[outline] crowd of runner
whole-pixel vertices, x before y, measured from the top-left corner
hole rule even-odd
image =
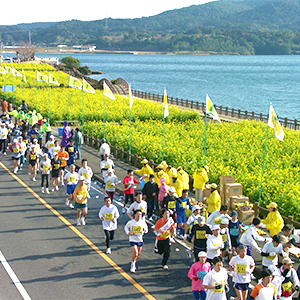
[[[114,237],[120,215],[117,207],[113,204],[117,185],[124,185],[124,201],[123,214],[127,213],[129,220],[123,229],[128,236],[132,252],[130,271],[136,273],[136,263],[140,256],[144,244],[143,237],[149,230],[147,223],[154,222],[153,230],[156,236],[154,252],[162,256],[162,269],[167,270],[171,247],[175,237],[191,242],[194,258],[194,262],[187,275],[192,281],[192,290],[194,299],[227,299],[225,294],[229,291],[228,272],[232,276],[236,297],[230,297],[237,300],[247,300],[251,280],[258,280],[258,283],[251,292],[250,299],[292,299],[293,293],[300,288],[299,279],[289,253],[290,247],[297,247],[296,241],[291,236],[294,229],[290,224],[284,224],[276,203],[272,202],[269,206],[270,211],[266,219],[254,218],[251,226],[246,226],[239,220],[237,211],[229,212],[228,205],[222,205],[217,184],[211,184],[211,194],[208,198],[203,197],[203,192],[209,180],[209,166],[203,166],[193,174],[193,186],[195,193],[195,199],[189,198],[190,184],[190,177],[180,166],[176,169],[163,162],[153,171],[146,158],[142,162],[143,167],[138,170],[128,170],[125,178],[119,180],[115,171],[115,167],[110,151],[110,147],[103,138],[99,149],[100,167],[105,185],[105,205],[100,209],[99,214],[105,235],[106,253],[111,254],[111,242]],[[0,134],[0,155],[6,155],[10,151],[13,162],[13,173],[17,174],[28,163],[28,175],[32,176],[32,181],[37,181],[39,172],[41,180],[41,193],[54,193],[64,187],[68,196],[65,204],[72,209],[77,208],[77,226],[85,226],[88,212],[88,201],[93,172],[86,159],[81,157],[82,135],[79,128],[72,130],[66,121],[64,125],[61,143],[51,134],[51,128],[47,120],[30,110],[24,101],[19,110],[8,112],[2,107]],[[256,265],[252,252],[256,252],[263,258],[260,270],[253,275]],[[80,160],[82,166],[76,172],[75,159]],[[268,232],[270,237],[260,236],[261,230]],[[228,268],[223,264],[228,260]],[[140,178],[136,180],[135,173]]]

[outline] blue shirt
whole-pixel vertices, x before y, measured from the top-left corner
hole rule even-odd
[[[237,220],[237,222],[233,223],[231,219],[229,222],[228,229],[229,227],[229,232],[230,236],[237,237],[241,236],[240,235],[240,225],[244,226],[244,224],[239,220]]]
[[[189,205],[189,208],[192,209],[192,205],[191,205],[188,197],[185,199],[184,199],[181,197],[179,197],[177,201],[176,199],[176,210],[177,214],[180,214],[185,212],[185,209],[182,207],[188,205]],[[183,206],[182,205],[183,202]]]
[[[77,148],[74,144],[73,146],[69,145],[67,145],[65,150],[69,153],[69,158],[67,162],[67,165],[74,164],[75,162],[75,156],[77,149]]]

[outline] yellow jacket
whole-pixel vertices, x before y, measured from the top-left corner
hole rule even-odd
[[[183,185],[180,179],[177,178],[176,182],[174,183],[172,179],[170,179],[170,186],[173,186],[176,190],[176,192],[179,198],[180,197],[182,196],[183,186]]]
[[[270,236],[272,237],[277,234],[281,231],[284,225],[284,221],[280,214],[278,210],[274,211],[269,212],[266,218],[267,219],[262,220],[262,223],[266,225],[266,230],[267,228],[270,232]]]
[[[182,181],[183,185],[183,189],[185,190],[189,190],[189,174],[185,171],[182,169],[177,172],[178,174],[178,179],[180,179]]]
[[[159,186],[161,185],[160,178],[161,178],[165,177],[166,179],[166,184],[169,185],[169,177],[163,170],[159,170],[161,171],[154,173],[155,179],[155,181],[158,185]]]
[[[174,168],[172,167],[167,171],[166,172],[169,177],[170,180],[170,182],[172,177],[177,177],[177,170]]]
[[[205,189],[205,185],[209,180],[207,172],[204,168],[200,169],[200,170],[198,169],[196,170],[193,175],[194,181],[193,187],[195,188],[204,190]]]
[[[221,198],[217,190],[214,190],[211,194],[206,200],[206,202],[208,206],[207,211],[209,213],[213,213],[215,211],[219,211],[221,207]]]
[[[148,176],[145,179],[146,184],[149,180],[149,176],[152,174],[154,174],[154,172],[152,168],[147,164],[143,166],[140,170],[136,170],[135,173],[139,175],[143,175],[145,174]]]

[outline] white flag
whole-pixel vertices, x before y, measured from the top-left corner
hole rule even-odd
[[[105,96],[111,99],[112,100],[116,100],[115,96],[110,89],[107,84],[103,81],[104,95]]]

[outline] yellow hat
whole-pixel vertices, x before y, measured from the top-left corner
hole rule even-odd
[[[143,164],[147,164],[148,162],[148,160],[146,159],[144,159],[140,162]]]
[[[277,208],[278,207],[277,203],[273,202],[272,202],[266,207],[269,208]]]
[[[212,189],[217,189],[218,187],[219,186],[215,183],[212,183],[211,186]]]
[[[209,172],[209,168],[206,164],[204,167],[204,169],[208,172]]]
[[[155,168],[158,169],[162,169],[163,171],[164,167],[162,163],[160,164]]]
[[[183,169],[180,165],[177,169],[177,171],[179,171]]]

